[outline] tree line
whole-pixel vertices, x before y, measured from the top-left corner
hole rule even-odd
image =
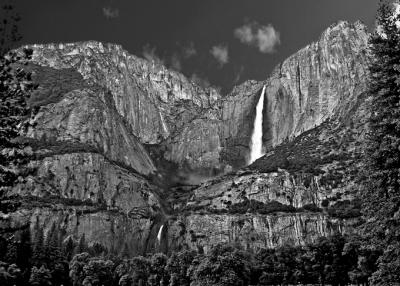
[[[123,286],[172,286],[229,285],[233,286],[256,285],[296,285],[300,284],[329,285],[368,285],[368,280],[377,269],[377,261],[381,254],[379,249],[363,247],[365,241],[354,235],[350,236],[336,235],[327,238],[322,237],[313,243],[303,246],[285,245],[275,249],[246,250],[239,245],[225,244],[218,244],[205,253],[200,251],[186,250],[171,253],[167,255],[160,253],[131,257],[124,246],[119,253],[112,252],[99,243],[86,243],[84,235],[77,240],[70,236],[64,237],[63,232],[54,223],[45,236],[41,226],[37,220],[32,237],[29,229],[20,230],[8,239],[1,237],[0,248],[0,285],[24,285]]]

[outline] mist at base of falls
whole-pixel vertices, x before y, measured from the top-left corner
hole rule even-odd
[[[263,132],[263,112],[265,93],[266,86],[264,84],[261,95],[256,107],[256,116],[254,121],[254,125],[250,146],[250,157],[248,163],[249,164],[251,164],[259,158],[263,156],[263,146],[262,142]]]

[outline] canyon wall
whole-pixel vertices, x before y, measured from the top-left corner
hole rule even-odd
[[[210,167],[219,163],[218,156],[219,138],[212,136],[218,128],[212,126],[208,128],[194,128],[194,126],[208,125],[208,121],[219,119],[218,102],[221,96],[214,88],[204,89],[191,82],[180,73],[167,69],[163,66],[129,54],[118,45],[93,42],[39,45],[28,46],[34,50],[32,62],[41,66],[57,69],[74,69],[80,73],[88,85],[98,85],[109,91],[108,100],[113,102],[117,111],[124,119],[140,142],[144,144],[162,144],[166,147],[165,158],[179,164],[188,161],[193,168]],[[190,142],[182,145],[181,142]],[[208,158],[212,159],[208,162]]]
[[[33,229],[36,222],[46,230],[56,223],[65,234],[77,240],[84,235],[88,242],[98,242],[117,253],[126,245],[132,254],[156,251],[170,251],[185,248],[201,248],[206,251],[213,245],[222,242],[237,242],[247,248],[274,247],[285,243],[304,244],[335,232],[351,232],[359,219],[359,205],[353,199],[358,186],[355,182],[368,118],[366,90],[367,64],[367,30],[361,23],[339,22],[326,30],[318,40],[287,59],[265,81],[248,81],[234,88],[230,94],[223,96],[213,89],[203,89],[186,79],[183,75],[158,64],[130,55],[118,45],[89,42],[65,44],[32,45],[33,58],[27,69],[33,73],[33,79],[40,85],[28,103],[39,111],[32,120],[34,126],[20,139],[29,142],[37,157],[31,164],[37,171],[8,193],[8,200],[17,207],[0,216],[0,228],[10,231],[24,227]],[[263,119],[263,140],[267,154],[246,168],[256,106],[264,84],[266,88]],[[171,176],[184,177],[177,184],[170,185]],[[161,242],[156,239],[162,226]]]

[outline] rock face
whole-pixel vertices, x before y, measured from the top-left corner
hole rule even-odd
[[[279,65],[265,81],[248,81],[235,88],[224,98],[213,89],[203,89],[187,80],[183,75],[129,54],[118,45],[87,42],[68,44],[32,45],[33,59],[28,67],[39,87],[28,103],[39,110],[32,122],[36,124],[20,139],[29,141],[38,158],[31,163],[37,172],[8,193],[9,199],[21,205],[11,212],[0,216],[0,228],[10,230],[40,224],[46,231],[55,223],[66,234],[78,240],[83,234],[88,242],[98,242],[117,254],[125,244],[133,255],[153,251],[170,251],[187,247],[208,250],[212,245],[222,242],[237,242],[249,249],[273,247],[286,243],[304,244],[334,232],[351,232],[359,217],[359,205],[352,199],[357,186],[355,182],[366,124],[368,100],[365,95],[367,70],[367,29],[360,23],[339,22],[326,30],[318,41],[304,48]],[[256,106],[264,84],[266,88],[263,121],[263,139],[266,155],[244,169],[248,154]],[[171,176],[184,177],[177,186],[167,183]],[[225,171],[224,175],[203,181],[205,177]],[[156,239],[159,232],[162,242]],[[183,181],[191,186],[182,186]]]
[[[179,248],[183,246],[195,249],[201,249],[207,252],[211,246],[220,243],[238,243],[245,249],[249,249],[256,250],[262,248],[272,248],[286,244],[301,245],[315,241],[318,237],[331,235],[338,231],[344,233],[353,226],[351,221],[345,222],[338,220],[333,220],[322,214],[315,215],[305,214],[285,214],[269,215],[265,216],[256,214],[236,215],[207,215],[194,214],[185,217],[171,225],[169,228],[172,235],[169,239],[172,245]]]
[[[353,199],[357,188],[355,180],[359,171],[358,162],[361,158],[368,115],[368,99],[365,94],[367,73],[367,31],[360,23],[350,24],[341,21],[324,32],[319,41],[308,46],[292,56],[275,69],[270,78],[263,82],[247,82],[237,88],[224,100],[222,136],[225,143],[224,158],[233,165],[241,165],[245,161],[251,134],[255,106],[258,101],[262,86],[266,85],[266,101],[264,106],[263,139],[267,154],[244,170],[232,173],[210,180],[194,190],[186,205],[186,215],[180,216],[178,222],[171,227],[171,241],[179,241],[183,244],[204,249],[221,242],[239,242],[244,248],[273,247],[284,243],[305,244],[320,236],[325,236],[335,232],[351,232],[360,219],[360,205]]]
[[[311,44],[290,57],[275,69],[267,80],[257,83],[247,82],[240,86],[235,88],[224,103],[223,116],[225,122],[222,136],[227,141],[227,145],[237,147],[227,151],[229,162],[245,162],[244,154],[248,153],[248,142],[250,142],[255,107],[258,101],[261,87],[266,84],[266,98],[264,107],[263,134],[264,145],[267,150],[277,145],[319,125],[327,119],[348,114],[360,94],[366,89],[368,34],[365,26],[360,23],[350,24],[346,22],[341,22],[328,28],[322,35],[318,41]]]
[[[212,89],[204,90],[187,79],[181,74],[167,69],[163,66],[142,59],[129,54],[118,45],[95,42],[81,42],[83,43],[39,45],[30,46],[34,51],[32,62],[39,65],[56,69],[73,69],[79,72],[89,85],[98,85],[108,90],[110,94],[106,96],[108,101],[113,101],[117,112],[123,117],[136,137],[144,144],[160,144],[165,141],[166,150],[165,158],[179,164],[189,163],[192,168],[210,167],[219,163],[218,151],[219,141],[216,131],[218,129],[212,121],[219,118],[219,111],[216,103],[220,100],[220,96],[216,90]],[[181,142],[188,142],[188,144],[181,144]],[[207,161],[210,157],[211,161]]]

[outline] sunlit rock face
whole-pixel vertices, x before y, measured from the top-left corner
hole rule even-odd
[[[272,137],[266,143],[271,146],[275,146],[287,138],[291,138],[320,124],[329,118],[347,113],[357,100],[357,96],[366,90],[368,33],[365,26],[360,23],[350,24],[346,22],[340,22],[326,30],[318,41],[301,50],[283,62],[281,66],[277,67],[268,81],[267,90],[268,97],[266,114],[268,114],[270,123],[267,128],[271,129]]]
[[[157,246],[153,237],[153,232],[156,231],[152,221],[149,217],[129,217],[119,213],[80,207],[78,206],[67,208],[41,207],[20,210],[10,215],[3,215],[0,221],[0,230],[20,229],[26,227],[30,228],[32,234],[35,234],[35,229],[38,224],[42,228],[45,236],[54,225],[60,232],[64,234],[65,239],[70,237],[77,242],[84,236],[85,241],[89,246],[98,243],[107,249],[109,252],[117,254],[121,252],[124,247],[127,247],[127,251],[133,255],[143,255],[147,252],[154,252],[158,250]]]
[[[229,95],[225,97],[222,103],[222,123],[220,135],[223,149],[221,155],[222,159],[235,167],[240,167],[246,165],[249,157],[249,145],[251,138],[255,116],[255,108],[261,94],[261,90],[263,86],[262,82],[250,80],[240,85],[235,87]]]
[[[132,133],[130,127],[125,124],[124,120],[116,111],[111,101],[107,100],[108,94],[101,90],[96,91],[89,89],[77,89],[66,93],[60,101],[56,103],[52,103],[42,107],[34,120],[36,126],[28,131],[27,137],[40,141],[43,145],[59,142],[64,142],[66,149],[75,143],[89,146],[98,152],[105,155],[108,159],[119,163],[129,167],[142,174],[148,174],[155,171],[155,166],[145,150],[138,140]]]
[[[236,215],[211,215],[207,214],[203,215],[195,214],[180,218],[171,224],[170,229],[170,237],[171,247],[187,246],[193,249],[201,249],[207,252],[214,245],[221,243],[233,243],[241,245],[244,249],[255,250],[263,248],[272,248],[286,244],[295,245],[303,245],[311,243],[321,236],[328,236],[338,232],[345,233],[351,231],[353,222],[349,221],[345,222],[337,219],[333,220],[322,214],[289,214],[279,213],[275,215],[260,215],[256,214]]]
[[[157,199],[154,195],[155,186],[150,185],[148,181],[142,177],[137,175],[122,167],[120,167],[109,161],[100,154],[90,153],[69,153],[50,156],[36,163],[38,167],[34,178],[30,178],[26,184],[19,185],[14,190],[14,194],[25,195],[31,195],[41,197],[45,197],[52,196],[64,199],[74,199],[80,201],[86,201],[116,210],[128,214],[136,211],[140,209],[145,212],[149,209],[158,205]]]
[[[106,88],[110,93],[108,100],[112,100],[118,113],[124,118],[135,136],[139,138],[141,143],[150,144],[160,144],[167,140],[165,158],[179,164],[188,163],[193,169],[213,166],[219,162],[219,139],[217,135],[218,126],[211,122],[220,117],[217,103],[221,97],[215,89],[204,89],[191,82],[181,74],[167,69],[163,66],[129,54],[118,45],[95,42],[83,42],[81,43],[38,45],[29,46],[34,50],[32,62],[42,66],[63,69],[71,68],[77,70],[83,77],[88,84],[94,84]]]

